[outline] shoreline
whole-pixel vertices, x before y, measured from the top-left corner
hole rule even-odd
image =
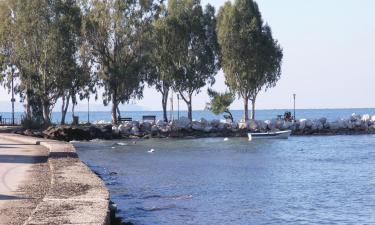
[[[70,143],[55,141],[12,134],[0,134],[1,139],[32,145],[40,145],[44,147],[48,150],[48,158],[47,162],[51,176],[49,184],[48,190],[25,223],[26,224],[85,224],[110,225],[109,192],[102,180],[78,158],[74,146]]]

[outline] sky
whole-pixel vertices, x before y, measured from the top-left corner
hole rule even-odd
[[[375,21],[375,1],[371,0],[316,0],[312,1],[290,0],[257,0],[264,21],[271,26],[274,38],[278,40],[283,49],[284,54],[281,78],[275,87],[259,94],[256,105],[257,109],[290,109],[293,105],[293,93],[296,93],[296,108],[375,108],[373,97],[375,93]],[[122,110],[142,109],[147,110],[161,110],[161,95],[152,88],[146,88],[144,92],[144,98],[129,105],[120,106]],[[207,87],[203,87],[200,94],[193,97],[193,109],[199,110],[204,109],[205,103],[209,101],[207,94]],[[221,70],[216,76],[216,82],[213,88],[219,91],[225,91],[224,76]],[[217,9],[224,4],[225,0],[202,0],[203,5],[209,3]],[[0,88],[0,102],[9,101],[10,97],[5,90]],[[243,109],[243,103],[242,99],[238,99],[232,104],[231,109]],[[78,108],[86,108],[86,102],[81,102]],[[186,109],[185,102],[180,102],[180,109]],[[1,111],[10,110],[10,103],[7,110],[5,105]],[[101,100],[95,104],[101,109]],[[177,100],[174,94],[174,103],[176,108]]]

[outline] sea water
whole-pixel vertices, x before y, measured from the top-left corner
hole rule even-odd
[[[329,121],[334,121],[343,118],[349,118],[352,113],[375,115],[375,108],[357,108],[355,109],[296,109],[296,119],[318,119],[325,116]],[[90,122],[102,120],[107,121],[111,121],[111,113],[102,111],[93,111],[89,113],[80,111],[82,112],[76,112],[75,115],[78,116],[81,122],[87,122],[88,118]],[[289,109],[270,109],[268,110],[256,110],[255,118],[261,120],[266,120],[275,118],[279,115],[283,115],[287,111],[291,111],[293,116],[293,110]],[[143,115],[155,115],[157,120],[163,119],[163,111],[124,111],[120,113],[122,117],[130,117],[134,120],[141,120]],[[207,110],[193,110],[193,118],[197,120],[204,118],[208,120],[217,119],[223,119],[223,115],[216,115]],[[245,117],[243,110],[232,110],[233,118],[238,121]],[[173,116],[168,111],[168,118],[172,117],[175,119],[182,116],[187,117],[187,111],[179,111],[181,112],[174,111]],[[52,122],[59,123],[61,119],[61,112],[52,112]],[[0,112],[0,116],[4,118],[11,118],[11,112]],[[66,116],[66,122],[72,122],[72,115],[69,111]],[[20,118],[24,113],[18,112],[15,114],[16,118]]]
[[[245,138],[230,138],[226,141],[222,138],[190,139],[160,139],[82,142],[74,143],[80,158],[101,175],[110,191],[112,200],[118,205],[120,215],[124,220],[139,224],[153,225],[214,224],[375,224],[375,135],[352,135],[350,136],[318,136],[292,137],[288,140],[255,140],[250,142]]]

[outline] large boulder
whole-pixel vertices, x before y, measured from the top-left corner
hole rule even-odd
[[[348,125],[349,121],[344,119],[341,119],[337,121],[338,123],[338,128],[340,129],[344,129],[348,128]]]
[[[299,128],[300,130],[304,130],[306,126],[306,119],[300,119],[299,122]]]
[[[323,125],[327,122],[327,118],[323,117],[319,119],[319,122]]]
[[[140,135],[140,131],[138,127],[137,126],[133,126],[131,130],[131,134],[137,136],[139,136]]]
[[[202,118],[198,121],[203,125],[201,126],[207,126],[209,122],[204,118]]]
[[[365,114],[361,117],[361,121],[367,123],[369,123],[371,120],[371,118],[369,114]]]
[[[175,124],[178,129],[187,129],[191,127],[191,121],[186,117],[180,117],[180,119],[176,121],[176,123]]]
[[[350,120],[353,122],[360,120],[361,120],[361,115],[355,113],[354,112],[351,116]]]
[[[285,130],[291,129],[294,124],[293,122],[288,121],[284,121],[283,126],[282,124],[282,129]]]
[[[144,122],[140,124],[140,128],[141,130],[150,132],[151,130],[152,124],[149,122]]]
[[[205,125],[197,121],[193,121],[192,124],[191,128],[194,130],[201,131],[203,131],[205,127]]]
[[[329,129],[334,130],[336,130],[340,128],[339,123],[338,121],[333,121],[335,122],[329,122]]]
[[[313,122],[309,119],[308,118],[305,122],[305,127],[311,129],[313,125]]]
[[[115,126],[112,126],[112,131],[114,135],[115,133],[117,136],[120,132],[120,131],[119,127]]]
[[[221,123],[220,124],[220,120],[215,119],[211,121],[210,120],[210,125],[213,127],[217,128]]]

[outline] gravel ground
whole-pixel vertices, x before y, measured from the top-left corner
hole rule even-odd
[[[30,176],[26,182],[19,189],[16,194],[20,197],[19,200],[12,201],[4,207],[0,209],[0,213],[4,218],[5,221],[0,221],[0,224],[13,225],[19,225],[24,223],[34,211],[40,201],[41,201],[48,191],[49,187],[50,187],[51,177],[49,165],[47,161],[47,156],[45,160],[41,163],[34,164],[30,172]],[[47,155],[47,149],[45,154]]]

